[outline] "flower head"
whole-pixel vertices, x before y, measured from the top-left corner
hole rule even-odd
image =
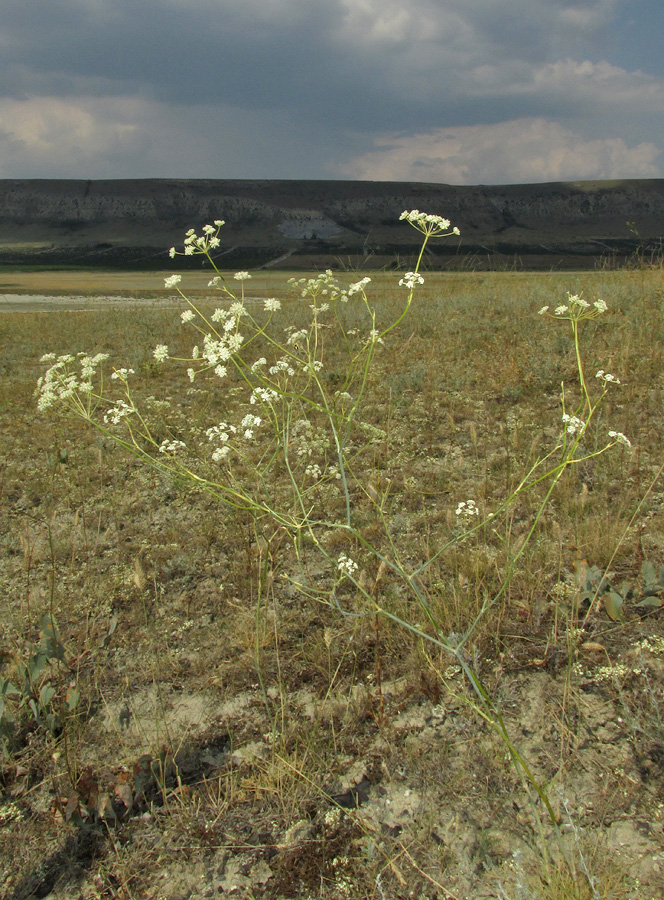
[[[341,554],[338,559],[338,570],[342,576],[351,577],[358,570],[358,565],[350,558],[344,554]]]
[[[466,501],[460,501],[456,509],[455,513],[457,517],[462,517],[466,519],[471,519],[476,516],[479,516],[479,510],[474,500],[470,499]]]
[[[419,273],[413,272],[407,272],[404,276],[399,282],[399,286],[400,285],[412,290],[417,284],[424,284],[424,279]]]
[[[631,448],[631,443],[627,437],[623,433],[614,431],[609,431],[608,433],[609,437],[613,439],[616,443],[620,443],[629,448]]]
[[[562,419],[565,426],[565,430],[570,434],[574,434],[581,431],[585,428],[586,423],[576,416],[571,416],[568,414],[563,414]]]
[[[447,219],[437,215],[423,213],[418,210],[405,211],[400,215],[400,220],[408,221],[411,225],[424,234],[428,236],[435,236],[460,235],[460,230],[456,227],[450,230],[451,222]]]

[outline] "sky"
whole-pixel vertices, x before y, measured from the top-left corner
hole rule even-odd
[[[327,179],[483,184],[664,177],[664,9],[658,0],[239,0],[0,0],[0,178],[97,179],[135,178]]]

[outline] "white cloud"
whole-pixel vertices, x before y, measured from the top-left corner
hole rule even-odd
[[[620,138],[586,139],[558,123],[541,118],[531,118],[491,125],[481,125],[436,129],[422,134],[384,136],[373,141],[376,148],[336,167],[339,175],[359,180],[418,181],[463,184],[525,183],[564,180],[661,177],[661,170],[656,163],[660,151],[653,142],[643,142],[630,147]]]

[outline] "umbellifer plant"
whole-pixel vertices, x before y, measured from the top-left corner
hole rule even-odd
[[[189,382],[211,380],[222,403],[230,379],[244,391],[245,405],[240,414],[225,414],[210,422],[194,446],[174,427],[168,436],[158,433],[133,397],[133,369],[116,367],[108,380],[103,378],[104,353],[42,357],[49,367],[38,383],[38,409],[78,417],[159,472],[182,479],[252,520],[255,539],[265,545],[292,546],[296,562],[281,572],[302,596],[335,609],[341,617],[383,616],[425,642],[445,651],[462,670],[473,692],[475,708],[502,739],[532,801],[547,852],[535,801],[538,797],[556,829],[556,818],[548,797],[510,737],[497,705],[484,687],[468,649],[478,625],[503,594],[564,472],[617,446],[630,447],[625,435],[611,431],[589,450],[583,441],[607,392],[620,381],[602,370],[597,372],[598,391],[591,390],[584,374],[579,337],[582,322],[606,313],[606,303],[572,294],[550,313],[546,306],[539,313],[570,324],[578,376],[577,403],[569,409],[569,390],[561,389],[562,409],[558,439],[522,473],[515,488],[490,514],[482,516],[473,499],[461,500],[456,509],[459,526],[449,541],[438,547],[419,565],[409,564],[400,548],[387,503],[389,487],[379,488],[367,481],[361,460],[386,436],[380,427],[364,418],[371,368],[380,345],[395,336],[425,280],[419,269],[428,242],[459,233],[447,219],[413,210],[404,212],[400,218],[423,235],[416,266],[399,279],[403,299],[396,315],[385,324],[370,297],[369,276],[343,287],[330,269],[312,278],[290,279],[307,316],[303,327],[280,324],[281,301],[269,298],[257,303],[244,295],[250,273],[236,272],[233,288],[213,261],[223,221],[186,234],[182,254],[206,257],[215,273],[209,285],[220,301],[211,313],[183,291],[179,274],[166,279],[166,287],[176,289],[183,302],[182,323],[193,331],[194,342],[188,358],[175,358],[164,343],[154,346],[156,363],[182,362]],[[428,600],[425,575],[436,560],[514,507],[522,495],[539,485],[538,508],[524,540],[510,559],[500,590],[485,598],[481,610],[463,634],[445,635]],[[389,593],[380,588],[389,581],[413,602],[408,616],[390,605]],[[345,363],[332,379],[326,369],[327,348],[343,349]],[[315,578],[308,575],[312,551],[319,558]],[[352,305],[356,324],[349,325],[346,313]],[[366,528],[367,503],[374,528]]]

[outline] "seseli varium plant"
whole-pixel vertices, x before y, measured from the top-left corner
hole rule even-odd
[[[580,401],[570,410],[563,387],[559,439],[524,473],[514,491],[485,518],[473,499],[459,499],[456,512],[458,526],[451,539],[418,565],[410,565],[400,551],[388,512],[387,497],[366,481],[364,461],[375,444],[385,440],[385,431],[363,419],[370,372],[378,349],[394,336],[425,281],[419,269],[428,242],[460,233],[447,219],[411,210],[400,217],[423,235],[416,266],[398,281],[404,293],[397,312],[389,322],[381,322],[370,297],[369,276],[343,287],[330,269],[314,277],[290,280],[306,313],[303,326],[281,325],[279,300],[250,301],[244,296],[249,273],[236,272],[233,283],[222,275],[211,256],[220,243],[221,219],[185,236],[183,252],[171,247],[170,255],[202,255],[215,273],[208,286],[219,295],[219,305],[210,313],[183,292],[179,274],[166,279],[166,286],[177,290],[185,305],[180,318],[195,337],[188,359],[174,358],[165,343],[153,347],[156,363],[180,362],[190,383],[202,380],[223,400],[230,379],[244,391],[244,408],[209,422],[202,438],[192,447],[175,431],[168,437],[158,437],[132,395],[132,369],[116,367],[108,380],[103,374],[104,353],[42,357],[50,365],[38,383],[38,409],[78,417],[157,470],[185,480],[252,519],[257,540],[291,545],[295,562],[281,572],[302,596],[327,605],[345,617],[370,615],[387,618],[429,644],[446,651],[463,672],[475,695],[474,707],[500,735],[533,802],[539,797],[555,828],[556,817],[547,796],[507,733],[500,711],[483,686],[467,648],[482,618],[503,594],[560,478],[567,469],[630,441],[620,433],[608,432],[605,441],[588,450],[583,440],[605,396],[620,380],[602,369],[597,374],[598,391],[591,390],[584,375],[578,332],[583,321],[606,313],[606,303],[571,295],[549,315],[570,324],[576,355]],[[546,486],[526,539],[512,557],[498,593],[485,597],[481,611],[462,635],[444,635],[427,599],[426,572],[435,560],[506,511],[534,485]],[[389,592],[380,589],[390,579],[414,602],[408,618],[389,606]],[[342,374],[330,379],[325,369],[329,346],[344,352]],[[319,557],[314,576],[309,575],[312,550]],[[361,326],[347,324],[349,305]],[[375,528],[366,528],[367,502]]]

